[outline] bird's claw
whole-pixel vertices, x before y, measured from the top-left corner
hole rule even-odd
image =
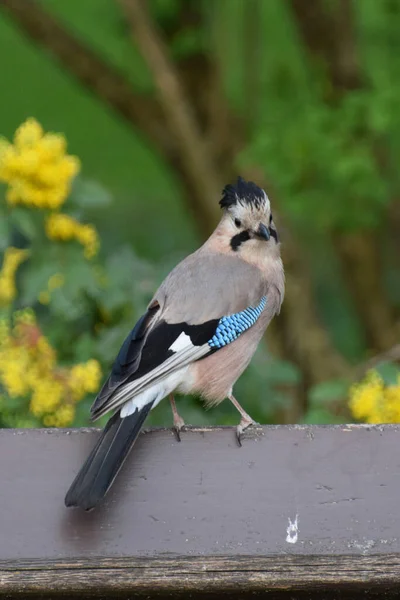
[[[184,420],[180,418],[178,421],[178,419],[174,420],[174,431],[178,442],[181,442],[181,437],[180,433],[183,429],[185,425],[185,424]]]
[[[181,431],[185,425],[185,423],[183,419],[179,414],[177,410],[175,400],[173,395],[171,393],[170,398],[170,400],[173,417],[173,423],[174,427],[173,428],[178,442],[181,442],[180,430]]]
[[[174,431],[176,436],[177,441],[180,442],[181,442],[181,438],[180,434],[181,428],[177,427],[174,427]]]
[[[236,428],[236,436],[239,447],[242,447],[242,444],[241,439],[243,434],[245,430],[252,426],[255,426],[259,424],[257,423],[253,420],[242,419],[239,424]]]

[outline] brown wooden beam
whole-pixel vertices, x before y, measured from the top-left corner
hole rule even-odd
[[[269,591],[268,598],[394,598],[400,586],[400,520],[398,516],[400,489],[398,446],[400,426],[348,426],[317,427],[301,426],[265,426],[248,433],[239,449],[232,428],[193,429],[183,432],[180,444],[170,430],[153,430],[142,434],[103,505],[91,513],[64,508],[63,499],[67,488],[98,435],[97,429],[65,430],[0,430],[0,597],[25,598],[36,594],[45,599],[61,596],[85,598],[158,597],[211,597],[226,594],[236,598],[255,597]]]

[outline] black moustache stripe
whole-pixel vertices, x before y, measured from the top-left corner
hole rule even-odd
[[[275,238],[276,243],[278,243],[279,239],[278,240],[278,235],[276,230],[270,227],[269,230],[271,236]]]
[[[241,244],[246,241],[250,239],[250,235],[248,231],[246,230],[239,233],[232,237],[230,243],[232,250],[237,251]]]

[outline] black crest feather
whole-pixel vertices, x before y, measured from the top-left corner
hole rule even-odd
[[[265,203],[265,198],[264,191],[253,182],[248,182],[239,176],[236,185],[232,184],[227,184],[223,190],[222,197],[219,204],[220,204],[221,208],[226,209],[238,203],[251,206],[258,209]]]

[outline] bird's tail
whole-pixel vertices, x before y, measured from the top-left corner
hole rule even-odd
[[[120,418],[119,410],[108,422],[97,443],[76,477],[66,495],[65,500],[65,506],[79,506],[85,510],[89,510],[95,507],[108,491],[125,460],[139,433],[148,414],[154,402],[150,402],[141,409],[126,417]]]

